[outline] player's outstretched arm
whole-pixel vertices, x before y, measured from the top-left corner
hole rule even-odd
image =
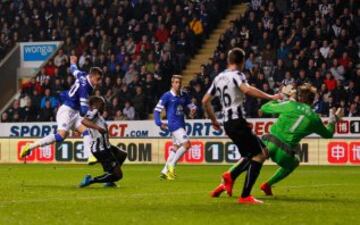
[[[283,97],[279,94],[271,95],[264,92],[246,83],[241,83],[239,86],[240,90],[245,94],[254,97],[262,99],[273,100],[281,100],[282,98]]]
[[[292,84],[288,84],[290,85],[283,86],[281,89],[281,92],[279,93],[283,94],[284,98],[283,100],[287,100],[296,101],[296,95],[297,91]]]
[[[81,76],[85,76],[86,74],[86,72],[80,71],[77,66],[77,57],[75,56],[70,56],[70,69],[71,75],[72,73],[74,77],[77,78]]]
[[[332,138],[335,131],[335,123],[333,123],[329,122],[326,126],[324,125],[320,118],[319,118],[317,122],[316,121],[315,129],[316,129],[315,133],[319,135],[323,138]]]
[[[336,122],[341,120],[343,116],[344,113],[342,108],[338,108],[337,110],[335,109],[330,109],[330,115],[328,124],[325,126],[322,122],[320,118],[318,118],[318,120],[315,126],[316,132],[319,135],[324,138],[332,138],[335,132],[335,126]]]
[[[87,127],[93,129],[97,130],[101,133],[105,133],[107,132],[106,129],[103,128],[97,125],[89,119],[88,118],[84,118],[82,121],[82,124]]]
[[[70,56],[70,69],[71,73],[75,76],[74,72],[75,73],[77,70],[78,72],[77,61],[77,57],[75,56]]]
[[[282,102],[274,101],[270,101],[265,104],[261,106],[260,110],[264,113],[269,114],[279,114],[286,111],[289,107],[286,107],[289,105],[289,101]]]
[[[202,100],[203,108],[204,106],[205,111],[207,114],[209,118],[212,122],[212,124],[215,130],[220,130],[221,128],[219,122],[217,120],[210,103],[212,99],[212,97],[209,93],[205,94]]]
[[[96,109],[92,109],[94,110],[88,110],[82,121],[82,124],[87,127],[93,129],[97,130],[101,133],[106,133],[107,131],[107,130],[99,126],[95,123],[93,121],[98,115],[98,110]]]

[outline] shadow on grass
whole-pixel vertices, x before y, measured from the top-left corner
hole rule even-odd
[[[342,203],[342,204],[346,202],[347,203],[354,203],[358,204],[359,201],[357,199],[353,199],[343,198],[336,196],[327,196],[311,197],[303,196],[305,197],[291,196],[278,196],[271,198],[272,197],[266,198],[267,197],[259,198],[267,202],[275,201],[278,202],[292,202],[297,203],[301,202],[306,203]]]
[[[54,191],[57,190],[77,190],[81,191],[92,190],[118,190],[123,189],[125,188],[120,186],[122,185],[118,185],[117,187],[103,187],[102,184],[96,184],[83,188],[81,188],[77,185],[65,185],[47,184],[38,184],[40,185],[32,184],[25,184],[21,186],[24,188],[30,188],[34,190],[45,189]]]

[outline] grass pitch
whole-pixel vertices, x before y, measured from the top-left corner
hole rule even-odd
[[[309,224],[313,225],[322,224],[360,224],[358,211],[360,207],[360,167],[315,167],[305,166],[301,167],[287,179],[277,185],[274,189],[275,197],[264,197],[258,188],[259,184],[267,178],[275,171],[276,167],[272,166],[265,166],[253,191],[255,196],[265,201],[264,205],[249,206],[235,204],[243,183],[244,175],[237,182],[234,188],[234,196],[230,198],[224,195],[219,198],[210,198],[209,193],[219,182],[219,175],[229,167],[225,166],[189,166],[179,165],[177,171],[178,177],[176,181],[160,181],[158,177],[161,166],[145,165],[123,165],[124,177],[117,188],[111,189],[96,185],[83,189],[77,187],[83,176],[88,173],[95,175],[102,173],[99,166],[73,165],[0,165],[0,225],[24,224],[28,225],[53,224],[65,225],[72,224],[76,225],[85,224],[165,224],[170,225],[183,224],[273,224],[280,225]]]

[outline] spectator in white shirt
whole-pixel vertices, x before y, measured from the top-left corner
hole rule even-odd
[[[132,107],[129,101],[126,101],[125,104],[125,106],[123,110],[123,113],[127,120],[134,120],[135,116],[135,110],[133,106]]]
[[[285,78],[282,82],[282,83],[284,86],[288,85],[293,84],[295,83],[295,79],[294,79],[289,71],[288,70],[285,74]]]
[[[54,62],[55,66],[57,67],[61,66],[62,61],[65,60],[67,61],[65,62],[68,62],[68,58],[67,55],[65,55],[63,50],[61,48],[56,56],[55,55]]]
[[[332,9],[332,5],[327,3],[327,0],[322,0],[323,4],[320,4],[319,6],[319,10],[322,15],[323,16],[327,15]]]
[[[323,41],[323,44],[321,48],[320,47],[320,51],[321,55],[325,58],[328,58],[330,50],[330,47],[328,45],[328,41],[324,40],[326,41]]]

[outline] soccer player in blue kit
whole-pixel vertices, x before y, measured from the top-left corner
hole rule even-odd
[[[56,117],[57,127],[57,134],[50,134],[40,139],[33,143],[27,145],[21,150],[20,157],[23,158],[31,153],[32,150],[43,146],[49,145],[55,142],[62,142],[69,134],[69,129],[75,129],[83,135],[84,139],[84,152],[85,156],[91,156],[90,150],[91,138],[86,127],[82,123],[82,118],[88,113],[89,107],[88,101],[91,94],[96,87],[96,86],[100,84],[102,76],[102,70],[98,67],[91,67],[89,74],[78,69],[76,65],[77,61],[77,56],[71,56],[70,59],[71,66],[70,67],[71,72],[76,79],[75,83],[71,86],[70,90],[63,92],[63,103],[58,109]]]
[[[160,174],[160,178],[170,180],[174,180],[176,175],[175,174],[175,167],[177,162],[191,146],[191,144],[185,130],[185,121],[184,117],[185,115],[184,108],[188,107],[190,111],[190,117],[194,116],[196,112],[196,107],[191,101],[190,97],[185,93],[181,91],[182,81],[182,75],[173,75],[171,81],[171,90],[163,94],[159,101],[154,110],[154,116],[155,122],[157,126],[164,130],[168,129],[172,133],[173,144],[174,148],[170,151],[165,165]],[[167,119],[167,123],[161,122],[161,113],[165,108]]]

